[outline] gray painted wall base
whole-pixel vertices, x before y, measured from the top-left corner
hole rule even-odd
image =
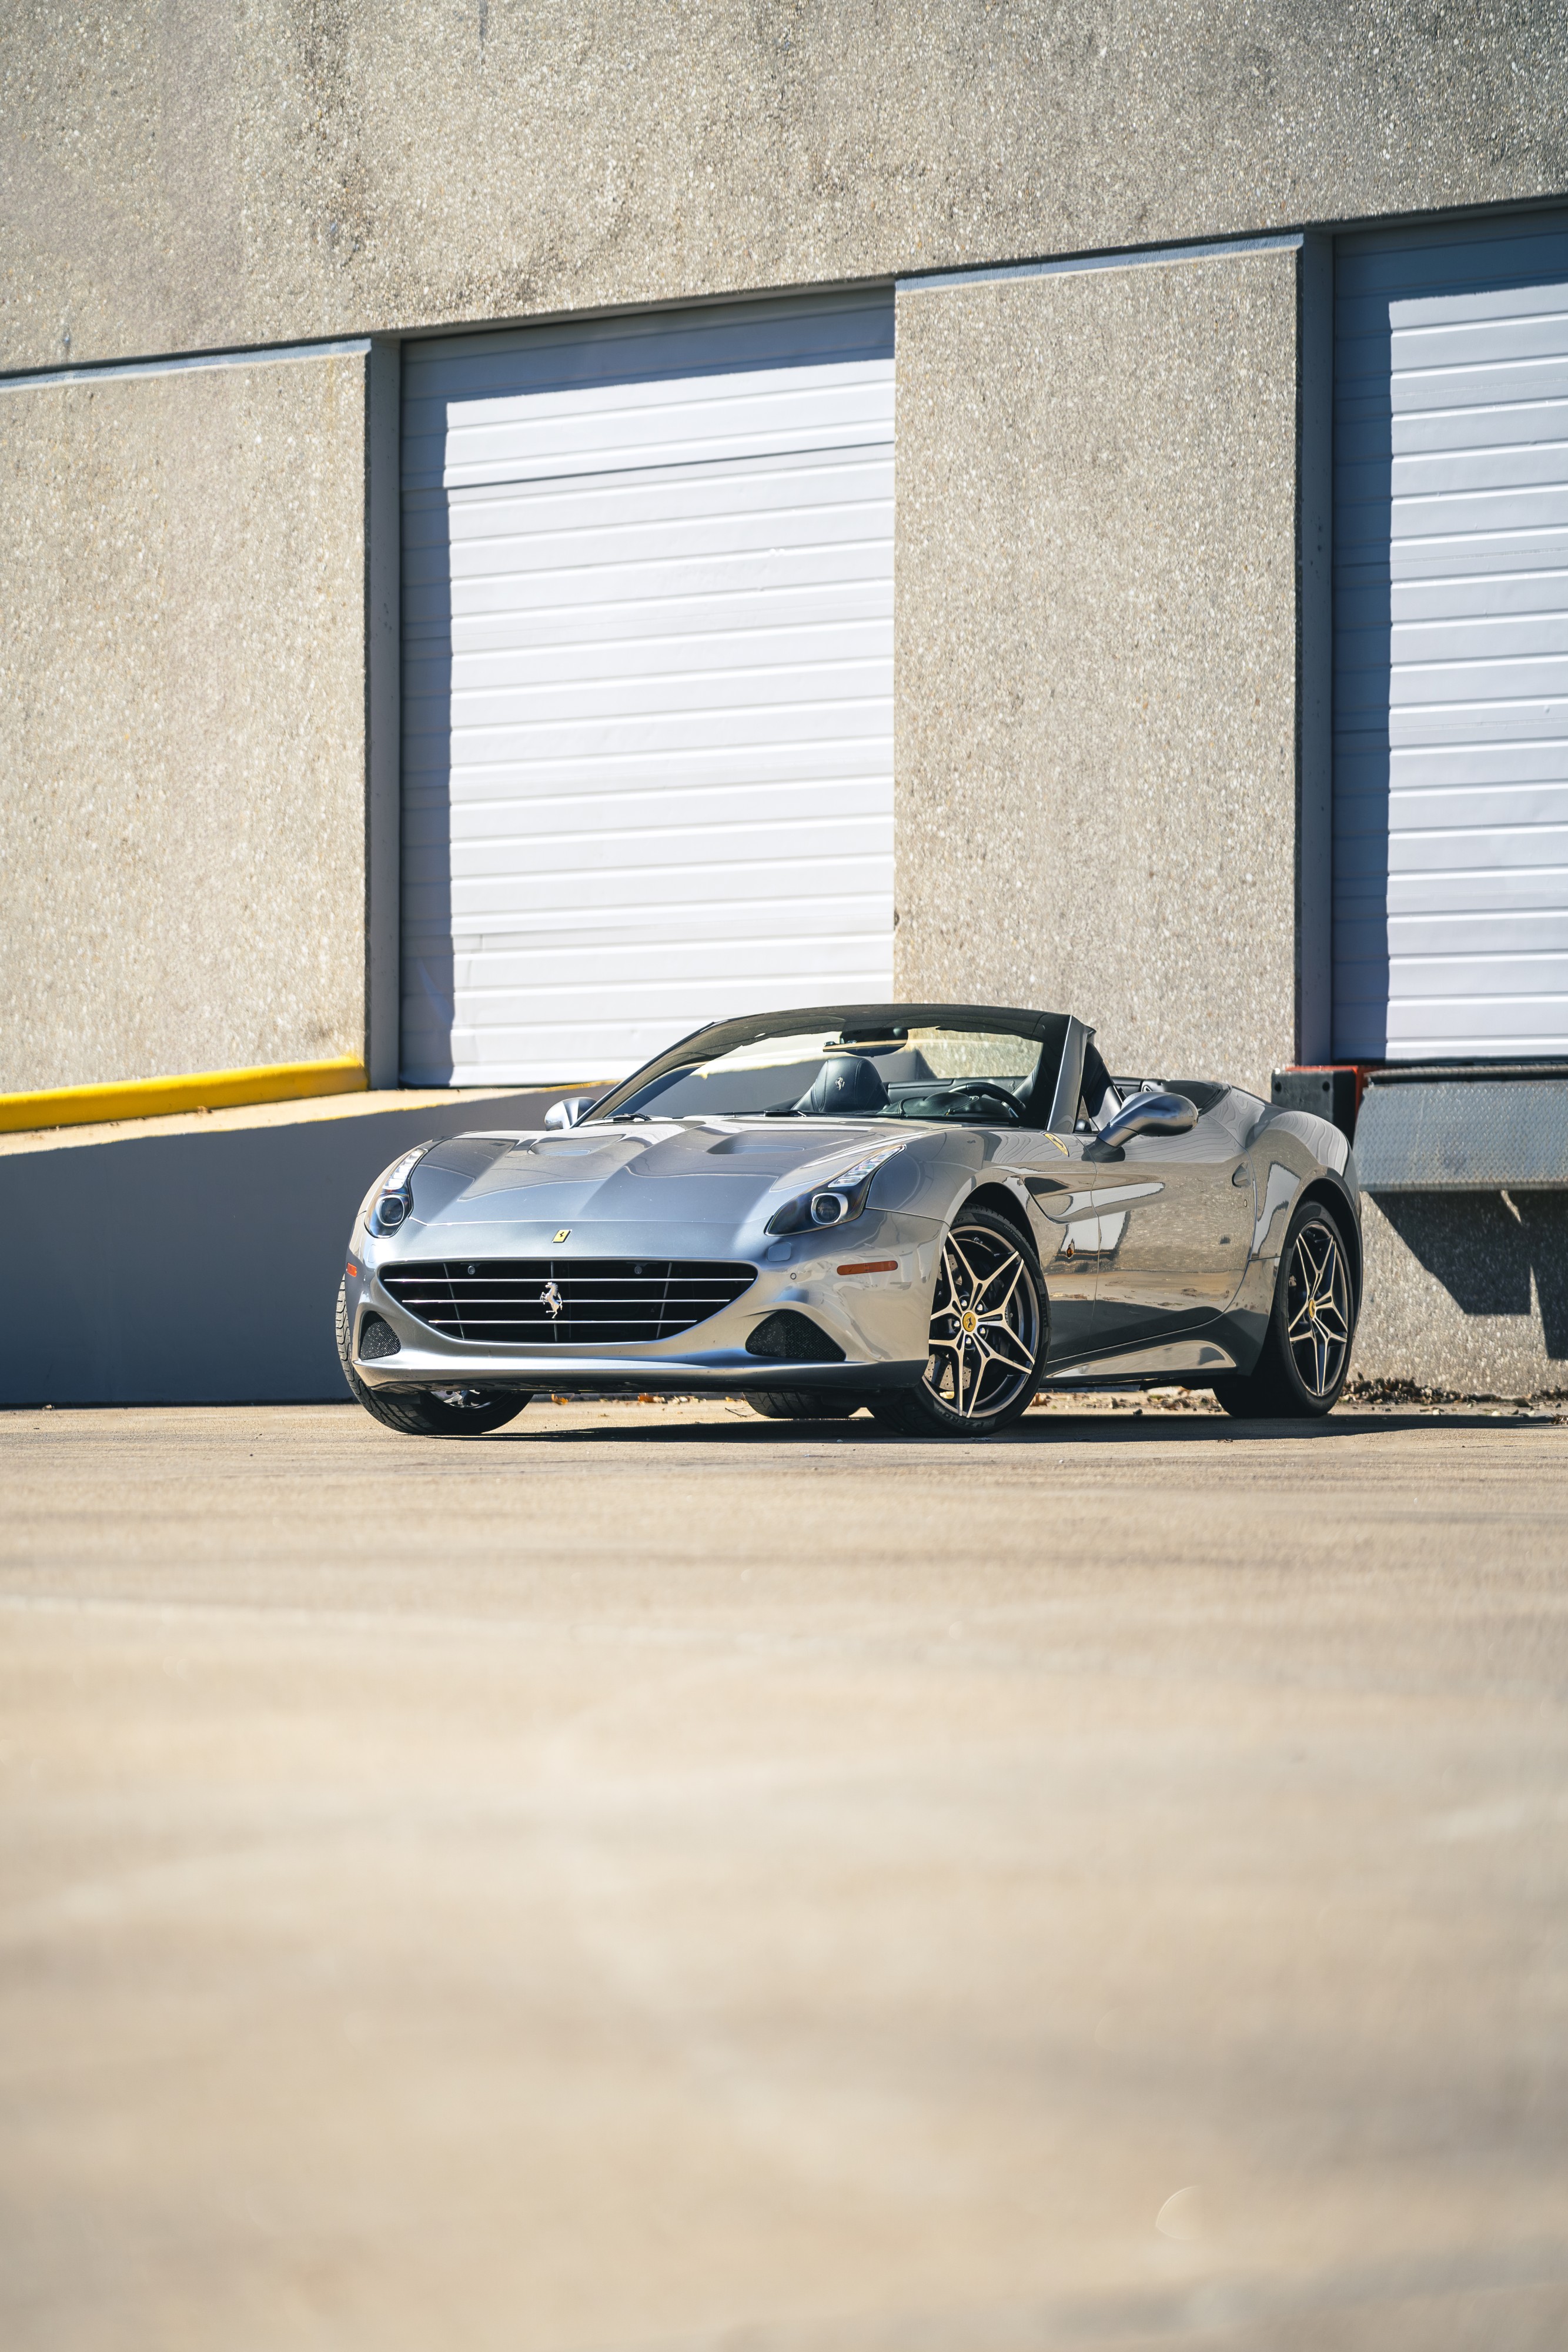
[[[1353,1370],[1363,1379],[1401,1380],[1463,1393],[1518,1396],[1568,1391],[1568,1192],[1434,1193],[1364,1197],[1365,1295]]]
[[[353,1217],[366,1189],[398,1154],[425,1138],[482,1128],[538,1128],[554,1090],[350,1117],[180,1134],[126,1133],[89,1144],[0,1157],[0,1223],[12,1240],[0,1272],[0,1403],[295,1402],[345,1398],[334,1342],[333,1307]]]

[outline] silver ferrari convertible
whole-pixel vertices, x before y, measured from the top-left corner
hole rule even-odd
[[[479,1131],[408,1151],[369,1191],[354,1223],[338,1308],[339,1350],[352,1394],[387,1427],[419,1435],[476,1435],[507,1423],[538,1392],[738,1394],[773,1418],[844,1419],[861,1408],[906,1434],[978,1437],[1006,1429],[1051,1385],[1176,1383],[1208,1388],[1239,1415],[1322,1415],[1346,1379],[1362,1284],[1359,1196],[1353,1155],[1336,1127],[1217,1081],[1112,1075],[1089,1027],[1070,1014],[988,1007],[891,1003],[825,1007],[738,1018],[704,1027],[601,1095],[556,1104],[540,1131]]]

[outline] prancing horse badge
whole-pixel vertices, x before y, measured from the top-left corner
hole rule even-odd
[[[558,1244],[565,1242],[570,1236],[570,1228],[563,1228],[557,1231],[553,1237],[554,1243]]]

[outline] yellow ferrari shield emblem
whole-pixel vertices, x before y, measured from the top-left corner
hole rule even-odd
[[[561,1228],[555,1233],[553,1239],[555,1244],[564,1243],[570,1236],[570,1228]]]

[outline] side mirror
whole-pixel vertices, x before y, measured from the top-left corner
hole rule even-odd
[[[552,1130],[565,1130],[576,1127],[598,1097],[586,1095],[578,1095],[563,1098],[547,1108],[544,1121],[545,1129]]]
[[[1166,1136],[1186,1133],[1197,1124],[1197,1110],[1186,1097],[1168,1092],[1134,1094],[1113,1117],[1099,1132],[1097,1141],[1101,1146],[1119,1148],[1136,1136],[1146,1134]]]

